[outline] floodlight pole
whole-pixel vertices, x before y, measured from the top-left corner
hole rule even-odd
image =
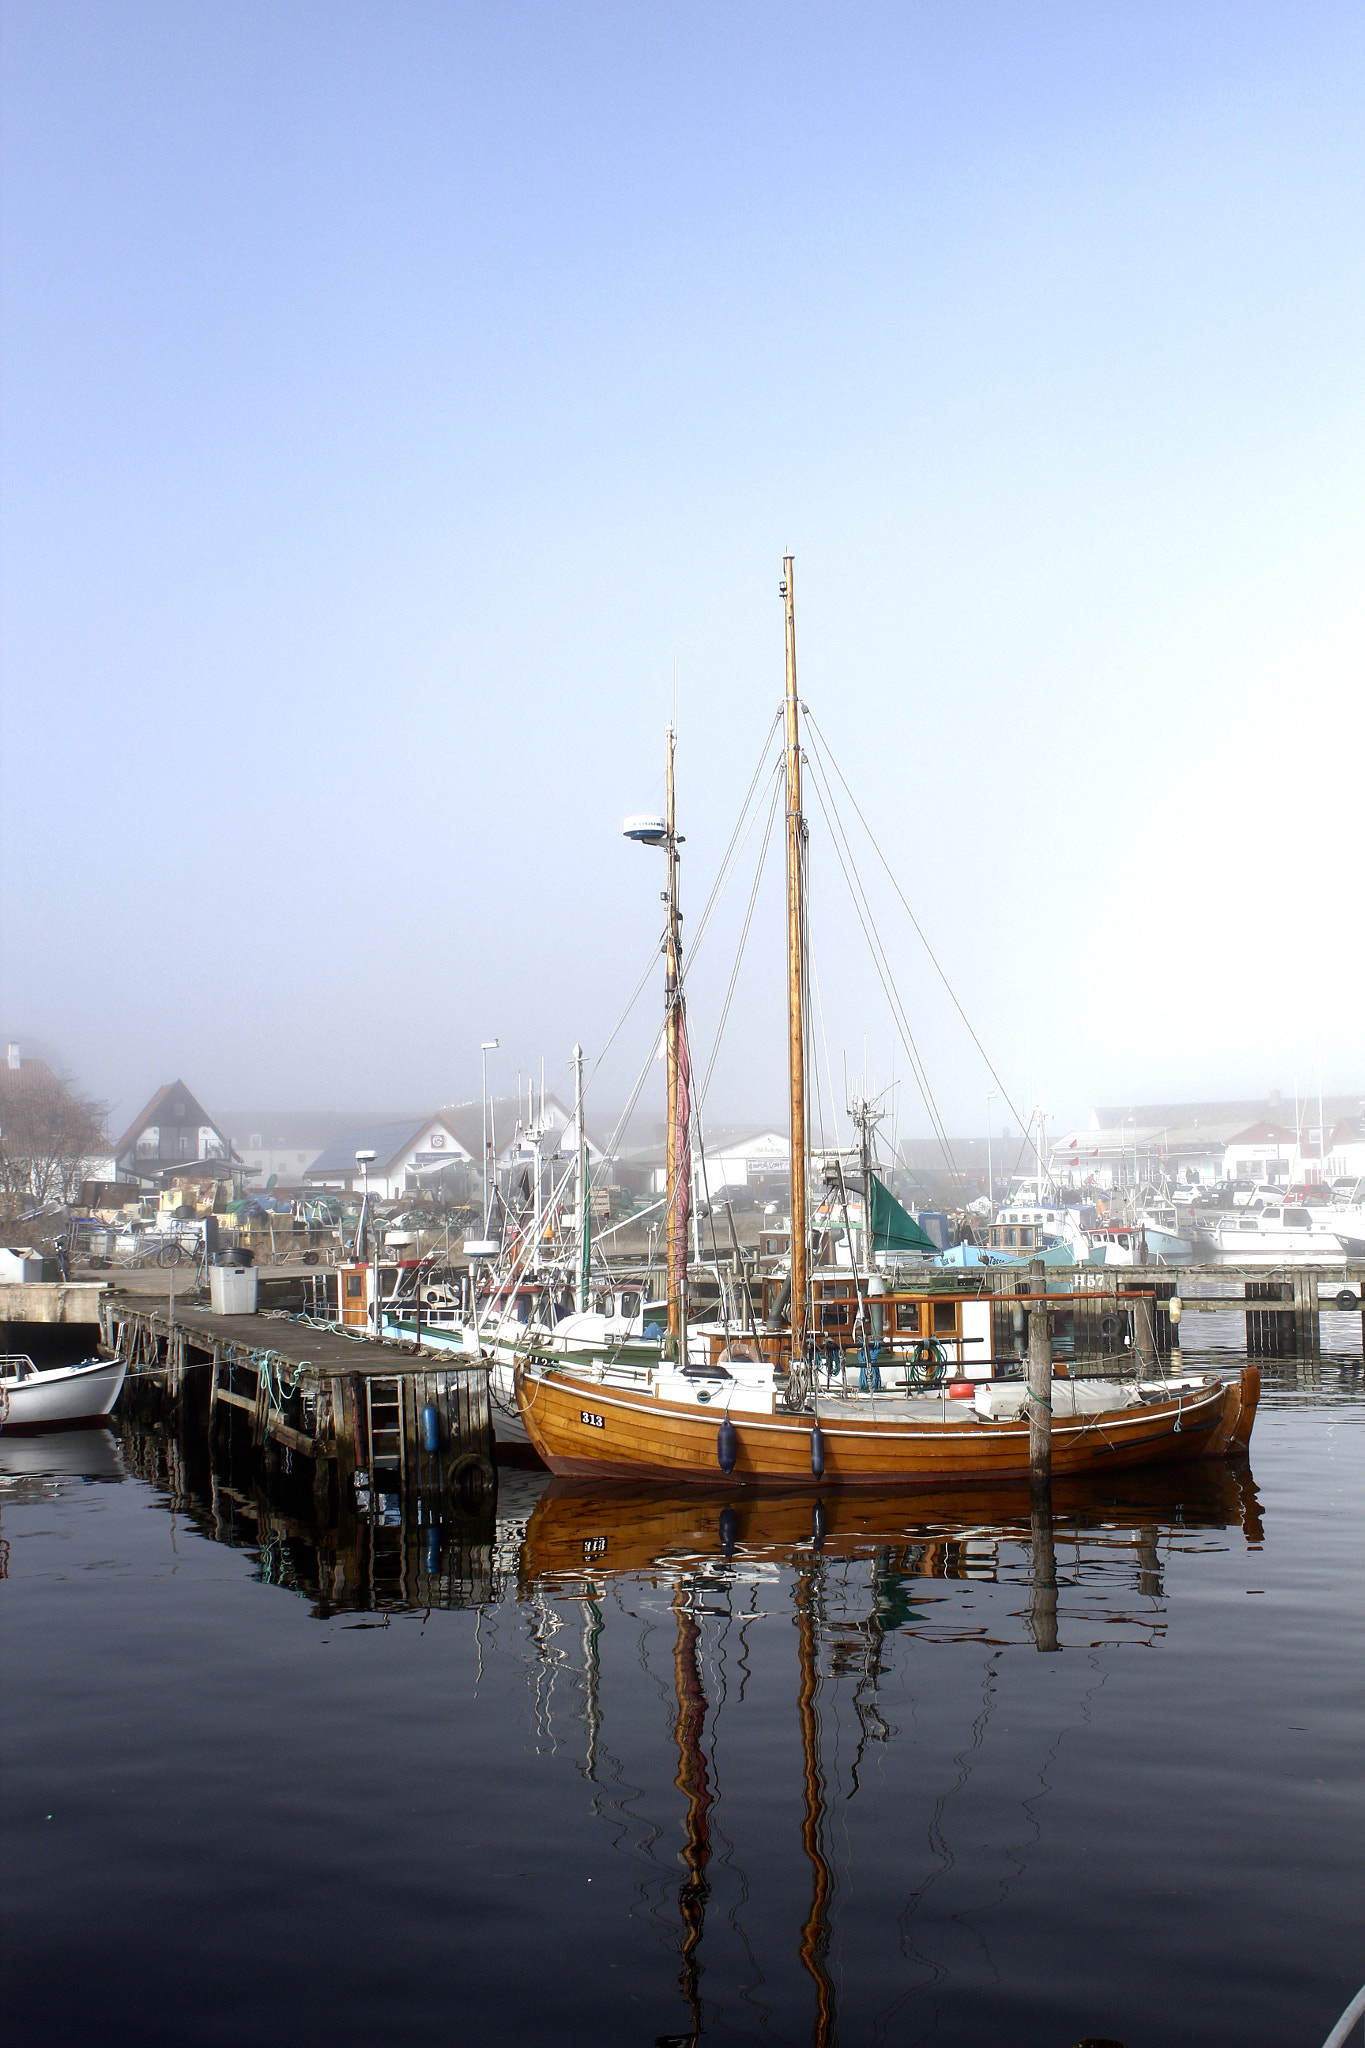
[[[483,1189],[483,1236],[487,1239],[489,1228],[490,1203],[489,1188],[488,1157],[489,1146],[488,1139],[487,1056],[491,1050],[498,1049],[499,1040],[496,1036],[493,1040],[481,1043],[482,1065],[482,1093]]]

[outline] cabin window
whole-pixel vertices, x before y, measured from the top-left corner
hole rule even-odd
[[[956,1305],[951,1302],[935,1302],[934,1307],[934,1335],[955,1333],[956,1325]]]
[[[515,1309],[516,1319],[519,1324],[525,1324],[529,1321],[531,1312],[531,1298],[529,1294],[519,1293],[515,1300]]]
[[[1311,1218],[1307,1209],[1285,1209],[1284,1214],[1284,1221],[1286,1225],[1307,1228],[1311,1228]]]
[[[841,1328],[846,1318],[846,1310],[844,1305],[836,1300],[822,1304],[821,1327],[827,1330],[837,1330]]]
[[[639,1313],[641,1297],[638,1291],[629,1290],[621,1292],[620,1301],[620,1313],[623,1318],[632,1319]]]
[[[920,1308],[917,1302],[898,1302],[896,1304],[896,1330],[901,1333],[918,1334],[920,1327]]]
[[[364,1276],[358,1273],[351,1273],[346,1276],[346,1293],[348,1297],[353,1299],[362,1296],[364,1289]]]

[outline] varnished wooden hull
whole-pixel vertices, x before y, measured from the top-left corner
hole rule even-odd
[[[551,1471],[559,1475],[720,1483],[716,1437],[721,1416],[714,1408],[692,1410],[645,1393],[565,1373],[522,1369],[517,1380],[518,1403],[532,1443]],[[849,1415],[821,1413],[825,1485],[927,1488],[1008,1484],[1027,1479],[1029,1466],[1028,1422],[982,1423],[975,1420],[901,1423],[860,1420],[851,1402]],[[1248,1366],[1234,1382],[1209,1381],[1191,1393],[1150,1405],[1108,1410],[1097,1416],[1053,1416],[1051,1465],[1056,1479],[1246,1452],[1259,1394],[1259,1371]],[[812,1415],[753,1416],[731,1412],[738,1448],[730,1485],[800,1485],[810,1483]]]

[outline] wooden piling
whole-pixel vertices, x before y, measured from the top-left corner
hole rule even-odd
[[[1143,1291],[1133,1302],[1134,1328],[1134,1351],[1140,1374],[1150,1377],[1156,1373],[1157,1353],[1155,1323],[1155,1296]]]
[[[1315,1359],[1320,1356],[1320,1325],[1317,1274],[1308,1268],[1295,1271],[1293,1278],[1295,1341],[1296,1354],[1301,1358]]]
[[[1050,1489],[1045,1497],[1035,1497],[1031,1512],[1032,1591],[1030,1621],[1036,1649],[1041,1654],[1060,1650],[1058,1635],[1056,1559]]]
[[[1030,1488],[1035,1505],[1045,1500],[1050,1514],[1051,1494],[1052,1341],[1050,1316],[1045,1306],[1031,1311],[1029,1318],[1028,1356]]]

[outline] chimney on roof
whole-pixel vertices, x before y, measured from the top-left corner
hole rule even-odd
[[[7,1058],[8,1068],[12,1071],[18,1071],[21,1067],[20,1046],[16,1043],[9,1043],[7,1049]]]

